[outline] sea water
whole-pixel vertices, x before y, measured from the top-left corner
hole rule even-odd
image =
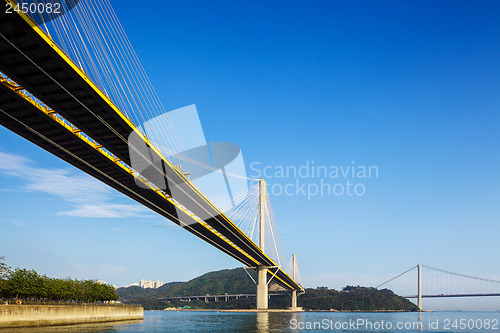
[[[143,321],[104,323],[38,328],[0,329],[0,333],[6,332],[31,333],[37,332],[44,333],[71,333],[75,332],[94,333],[121,332],[125,333],[140,332],[403,332],[407,333],[416,332],[420,333],[455,332],[500,332],[500,312],[435,312],[413,313],[394,312],[388,313],[336,312],[267,313],[240,313],[209,311],[145,311]]]

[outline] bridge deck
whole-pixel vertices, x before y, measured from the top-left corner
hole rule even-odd
[[[154,191],[137,186],[134,175],[124,166],[113,161],[113,157],[102,150],[96,148],[97,144],[93,144],[82,135],[78,135],[56,117],[48,111],[24,98],[22,92],[11,86],[5,81],[0,79],[0,124],[28,140],[112,187],[178,224],[180,218],[191,219],[189,215],[179,216],[174,205],[164,196]],[[212,244],[231,256],[247,265],[256,264],[237,251],[237,250],[201,224],[195,223],[185,228],[190,232]]]
[[[178,300],[189,299],[187,300],[194,299],[216,298],[241,298],[256,297],[256,294],[221,294],[217,295],[210,295],[200,296],[202,295],[194,296],[173,296],[161,297],[157,299],[164,300]],[[274,296],[285,296],[288,294],[284,293],[269,293],[268,295],[269,297]]]
[[[130,121],[84,73],[71,60],[63,51],[24,14],[7,14],[0,10],[0,70],[81,130],[96,140],[125,164],[130,165],[128,136],[134,131],[135,127]],[[157,151],[156,155],[144,161],[154,167],[154,160],[163,160],[164,176],[167,180],[163,184],[155,183],[160,188],[169,183],[178,185],[181,193],[174,198],[196,216],[211,216],[203,221],[225,238],[246,253],[253,260],[245,259],[238,255],[237,259],[247,265],[255,266],[255,262],[261,265],[275,266],[274,262],[203,195],[178,169],[174,167]],[[113,179],[117,170],[102,171],[98,161],[94,160],[96,154],[74,153],[76,157],[65,156],[52,144],[47,144],[40,136],[26,133],[26,128],[18,122],[4,118],[4,122],[8,128],[117,189],[117,184],[106,176],[108,171]],[[141,199],[150,197],[138,189],[134,191],[129,176],[127,187],[120,185],[122,192],[157,212],[159,208],[153,209],[151,203]],[[300,286],[283,271],[279,270],[276,277],[278,283],[288,289],[302,290]],[[53,135],[51,140],[66,149],[70,149],[74,143],[67,139],[67,135],[58,133]],[[174,222],[186,216],[179,216],[175,206],[161,208],[169,215],[161,214]],[[58,132],[48,127],[40,126],[39,130],[46,134]],[[36,125],[29,117],[33,116],[33,112],[24,120],[32,125]],[[170,195],[170,189],[166,187],[165,192]],[[141,137],[149,146],[147,138]],[[194,224],[192,228],[200,228]]]

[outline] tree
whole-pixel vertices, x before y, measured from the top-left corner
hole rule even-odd
[[[342,287],[342,291],[347,291],[347,292],[355,290],[361,286],[357,285],[359,286],[354,286],[349,285],[345,286],[343,289]]]
[[[99,283],[94,280],[81,280],[68,278],[64,279],[50,278],[44,275],[40,275],[34,270],[30,270],[17,268],[13,271],[3,263],[0,262],[0,295],[6,297],[14,297],[58,300],[93,301],[103,301],[118,300],[119,296],[117,295],[113,286]],[[0,260],[4,260],[1,256]]]
[[[8,275],[10,271],[10,267],[9,267],[2,261],[6,260],[4,256],[0,256],[0,293],[1,293],[3,286],[3,284],[5,279]]]
[[[0,280],[5,279],[5,278],[8,274],[10,271],[10,267],[7,266],[5,262],[2,262],[6,259],[5,258],[4,256],[0,256]]]
[[[43,277],[39,275],[36,271],[24,269],[17,268],[7,276],[9,277],[4,281],[2,293],[3,292],[11,295],[15,295],[16,298],[20,296],[25,297],[31,297],[44,298],[46,295],[46,290],[45,292]]]

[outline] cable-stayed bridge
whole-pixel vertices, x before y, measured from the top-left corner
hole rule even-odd
[[[232,193],[219,204],[207,196],[202,182],[196,180],[199,166],[185,150],[174,126],[162,117],[164,110],[108,1],[95,2],[84,0],[79,2],[65,1],[68,11],[63,15],[51,17],[22,11],[0,12],[0,124],[161,215],[250,268],[257,270],[257,308],[267,308],[268,284],[272,281],[292,295],[292,307],[296,307],[296,293],[304,293],[294,256],[291,270],[285,271],[280,254],[276,225],[263,180],[244,179],[252,184],[242,193]],[[161,124],[148,133],[140,126],[152,119],[163,119]],[[12,0],[1,0],[15,8],[18,4]],[[34,1],[19,1],[30,5]]]
[[[500,296],[500,280],[489,279],[450,271],[421,264],[418,264],[388,280],[380,284],[376,288],[389,285],[390,283],[411,273],[417,271],[416,281],[417,291],[417,295],[407,295],[402,297],[409,298],[416,298],[419,309],[422,310],[422,298],[442,298],[465,297],[483,297]]]

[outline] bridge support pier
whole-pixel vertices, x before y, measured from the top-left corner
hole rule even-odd
[[[294,290],[292,292],[292,302],[291,307],[292,309],[296,309],[297,307],[297,292],[298,291]]]
[[[257,278],[258,278],[257,282],[256,303],[257,309],[268,309],[268,295],[267,272],[267,267],[263,266],[258,266],[257,269]]]

